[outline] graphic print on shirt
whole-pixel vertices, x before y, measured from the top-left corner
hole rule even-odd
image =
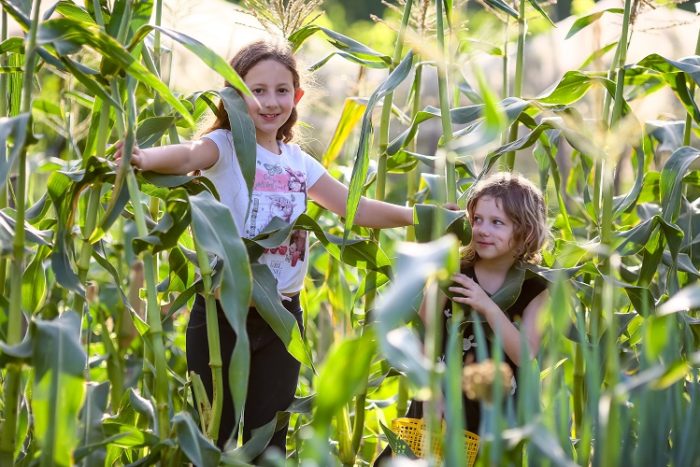
[[[276,216],[287,223],[293,222],[306,210],[306,177],[304,173],[276,163],[269,163],[257,161],[255,180],[248,218],[246,222],[245,231],[246,236],[250,238],[257,236]],[[304,261],[306,256],[307,232],[302,230],[294,230],[290,235],[289,239],[279,246],[275,248],[265,250],[265,261],[277,278],[282,270],[297,267],[300,261]]]

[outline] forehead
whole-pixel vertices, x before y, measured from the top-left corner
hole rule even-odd
[[[482,215],[486,214],[494,216],[504,217],[508,218],[509,217],[503,208],[503,204],[501,199],[488,195],[483,195],[477,199],[476,203],[474,207],[474,213],[478,213]]]
[[[275,85],[282,84],[293,84],[294,80],[293,74],[285,65],[274,59],[265,59],[257,63],[249,69],[244,78],[245,84],[271,84]]]

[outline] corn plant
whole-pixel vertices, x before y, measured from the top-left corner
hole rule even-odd
[[[258,18],[286,37],[301,55],[306,41],[325,41],[334,48],[329,56],[312,58],[312,72],[343,58],[362,68],[384,70],[378,86],[367,96],[349,96],[336,104],[338,124],[321,157],[336,177],[346,167],[350,192],[345,220],[334,218],[312,203],[294,226],[275,221],[255,239],[242,238],[207,178],[140,172],[111,162],[115,142],[148,147],[194,137],[196,123],[222,100],[231,121],[236,150],[247,184],[253,184],[255,133],[240,95],[249,91],[227,62],[191,36],[161,26],[161,1],[57,1],[43,17],[39,1],[0,0],[0,269],[1,465],[152,465],[245,465],[262,452],[278,421],[259,428],[245,445],[232,438],[222,451],[216,447],[223,393],[231,393],[239,421],[246,397],[249,360],[245,322],[250,301],[303,366],[296,400],[279,418],[290,417],[287,462],[320,465],[368,465],[387,443],[400,443],[386,427],[404,412],[408,397],[427,399],[429,438],[440,439],[446,465],[463,465],[461,340],[456,325],[462,310],[444,337],[436,311],[423,328],[415,314],[423,295],[430,304],[458,266],[458,246],[471,236],[462,212],[442,209],[445,200],[463,204],[471,186],[496,167],[531,172],[547,196],[552,237],[541,266],[515,271],[494,300],[505,308],[528,276],[537,275],[550,283],[539,356],[519,367],[518,401],[503,395],[498,376],[485,389],[478,464],[635,465],[695,465],[699,452],[700,379],[697,213],[700,109],[695,95],[700,79],[700,35],[694,56],[673,59],[652,53],[634,64],[626,59],[633,23],[633,2],[605,13],[620,15],[622,25],[614,59],[606,70],[570,70],[539,97],[523,96],[524,47],[529,17],[549,18],[539,2],[488,0],[486,6],[518,22],[513,90],[497,98],[466,45],[479,28],[465,2],[408,0],[399,4],[400,20],[387,15],[383,21],[397,30],[394,51],[385,52],[313,21],[316,15],[304,2],[248,2]],[[252,261],[262,249],[278,247],[293,228],[313,231],[309,273],[301,299],[305,314],[305,337],[279,302],[271,271]],[[215,323],[217,296],[239,338],[228,368],[222,367],[217,326],[209,326],[208,344],[215,391],[210,401],[198,377],[187,373],[183,347],[187,311],[196,292],[205,297],[208,322]],[[180,95],[165,79],[163,38],[179,42],[235,87]],[[368,231],[353,224],[361,195],[415,204],[416,225],[407,233]],[[683,112],[672,120],[641,122],[630,105],[661,89],[671,90]],[[429,120],[441,123],[438,150],[423,149]],[[569,36],[596,22],[600,13],[577,18]],[[7,36],[8,15],[24,29],[25,39]],[[504,361],[496,335],[487,366]],[[439,106],[426,105],[428,84],[435,85]],[[435,357],[443,339],[449,350],[445,366]],[[438,432],[440,406],[445,407],[446,432]],[[586,113],[584,103],[597,100],[598,114]],[[270,465],[284,465],[286,460],[265,453]],[[479,349],[485,349],[487,328],[479,330]],[[372,159],[379,163],[376,175],[369,174]],[[224,371],[229,373],[230,387],[222,385]]]

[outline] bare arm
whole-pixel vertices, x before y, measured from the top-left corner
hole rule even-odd
[[[360,201],[354,221],[358,225],[371,228],[378,228],[408,226],[413,224],[413,208],[401,206],[362,197]],[[345,216],[348,193],[348,188],[325,172],[314,185],[308,189],[308,193],[311,198],[325,208],[341,216]]]
[[[467,304],[485,318],[492,330],[500,332],[505,353],[518,367],[523,358],[521,354],[521,333],[523,333],[531,353],[524,358],[530,358],[538,352],[541,338],[538,326],[539,315],[547,299],[548,293],[545,289],[528,303],[523,313],[523,319],[519,330],[474,280],[462,274],[458,274],[453,277],[459,285],[448,288],[455,293],[453,300],[459,303]]]
[[[152,171],[164,174],[186,174],[198,170],[208,169],[218,161],[219,151],[216,143],[207,138],[185,143],[142,149],[134,146],[130,164],[144,171]],[[119,162],[122,156],[122,143],[119,143],[114,159]]]

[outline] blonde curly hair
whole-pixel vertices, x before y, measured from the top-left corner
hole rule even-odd
[[[538,264],[541,260],[541,250],[545,244],[548,236],[546,207],[542,193],[534,184],[519,174],[504,172],[497,172],[476,184],[473,188],[468,200],[466,209],[469,222],[473,223],[474,213],[478,200],[485,196],[491,197],[500,202],[501,207],[514,225],[513,235],[516,242],[516,260],[524,262]],[[469,244],[461,249],[461,255],[463,264],[474,264],[479,258],[472,239]]]

